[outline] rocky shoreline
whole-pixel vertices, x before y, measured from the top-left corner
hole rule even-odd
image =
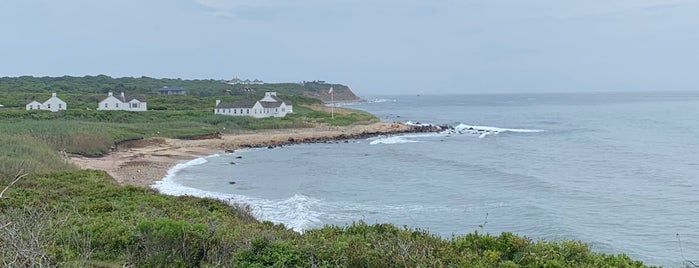
[[[351,140],[366,139],[384,135],[393,135],[413,133],[437,133],[451,128],[451,126],[421,125],[404,125],[409,128],[402,128],[390,131],[365,131],[360,133],[342,134],[335,136],[325,137],[327,136],[308,137],[301,139],[296,139],[291,137],[285,141],[266,142],[251,144],[243,144],[237,146],[240,148],[262,148],[266,147],[269,149],[291,145],[325,143],[325,144],[332,143],[347,143]],[[226,152],[230,153],[234,152],[234,150],[226,150]],[[395,123],[402,125],[402,123]]]
[[[240,148],[273,148],[297,144],[350,142],[348,140],[372,138],[381,135],[395,135],[409,133],[423,133],[444,131],[446,126],[422,125],[411,125],[400,123],[379,122],[374,124],[342,127],[321,126],[305,129],[268,130],[239,134],[218,134],[202,139],[186,139],[152,138],[124,141],[115,146],[114,150],[105,156],[99,157],[71,156],[71,161],[83,169],[94,169],[106,171],[118,183],[122,185],[131,185],[148,188],[156,182],[161,180],[166,176],[169,169],[181,162],[221,152],[232,152]]]

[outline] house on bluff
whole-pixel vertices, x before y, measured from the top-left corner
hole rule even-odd
[[[118,96],[114,96],[112,92],[109,92],[106,98],[99,102],[97,110],[114,110],[137,111],[147,111],[147,103],[145,98],[140,96],[125,96],[123,92]]]
[[[218,114],[236,116],[251,116],[256,118],[275,117],[284,117],[288,114],[293,112],[293,107],[291,102],[287,100],[283,100],[276,95],[276,92],[266,92],[264,98],[257,101],[247,101],[228,103],[223,103],[219,100],[216,100],[216,106],[213,113]]]
[[[41,102],[34,100],[30,101],[26,106],[26,110],[49,110],[53,112],[57,112],[60,110],[66,110],[67,106],[66,102],[65,102],[58,98],[56,93],[54,92],[50,98],[43,102]]]

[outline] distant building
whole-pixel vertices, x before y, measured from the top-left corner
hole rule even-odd
[[[293,112],[293,107],[291,102],[277,97],[276,92],[266,92],[265,97],[257,101],[238,102],[230,103],[223,103],[219,100],[216,100],[216,106],[213,113],[218,114],[234,116],[251,116],[256,118],[275,117],[284,117],[288,114]]]
[[[114,110],[137,111],[147,111],[147,103],[145,98],[140,96],[133,96],[131,97],[125,96],[123,92],[118,96],[114,96],[112,92],[109,92],[106,98],[99,102],[97,110]]]
[[[43,102],[41,102],[34,100],[30,101],[26,106],[26,110],[49,110],[53,112],[56,112],[60,110],[67,110],[67,104],[59,98],[58,98],[56,93],[54,92],[50,98]]]
[[[237,76],[234,76],[234,78],[227,82],[227,84],[236,85],[236,84],[251,85],[255,84],[258,85],[264,84],[264,81],[258,79],[252,80],[252,81],[248,79],[244,80],[239,79]]]
[[[186,91],[181,87],[171,87],[165,86],[159,89],[159,93],[162,95],[185,95],[186,93]]]

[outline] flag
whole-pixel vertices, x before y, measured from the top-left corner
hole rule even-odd
[[[328,94],[332,94],[333,92],[333,87],[331,86],[328,92]]]

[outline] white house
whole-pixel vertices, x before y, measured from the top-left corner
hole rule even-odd
[[[144,97],[131,97],[125,96],[123,92],[118,96],[114,96],[112,92],[109,92],[106,98],[99,102],[97,110],[114,110],[137,111],[147,111],[147,103]]]
[[[49,110],[53,112],[57,112],[60,110],[67,110],[67,103],[58,98],[55,91],[50,98],[43,102],[38,102],[40,101],[33,100],[26,105],[26,110]]]
[[[256,118],[275,117],[283,117],[293,112],[293,107],[290,101],[283,100],[276,96],[276,92],[266,92],[265,97],[258,101],[252,102],[245,102],[223,103],[219,100],[216,100],[216,106],[214,110],[215,114],[229,115],[234,116],[251,116]]]

